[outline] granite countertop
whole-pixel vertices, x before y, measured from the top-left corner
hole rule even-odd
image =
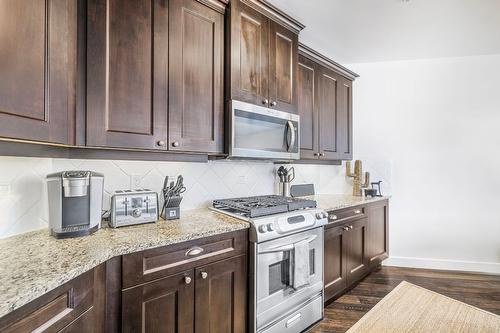
[[[247,222],[205,209],[188,211],[182,211],[181,219],[113,229],[106,227],[89,236],[60,240],[50,237],[47,229],[30,232],[0,240],[0,265],[1,269],[0,280],[0,318],[113,257],[143,250],[248,228]]]
[[[183,211],[181,219],[113,229],[106,227],[89,236],[60,240],[51,237],[46,229],[30,232],[0,240],[0,265],[1,269],[0,280],[0,318],[113,257],[139,251],[248,228],[250,223],[206,209],[197,210]],[[316,200],[319,208],[330,211],[388,199],[389,197],[366,198],[337,194],[320,194],[305,198]]]
[[[378,201],[385,200],[389,199],[391,197],[387,196],[369,198],[359,197],[350,195],[340,194],[320,194],[316,195],[310,196],[304,198],[315,200],[317,201],[317,207],[327,211],[331,211],[365,204]]]

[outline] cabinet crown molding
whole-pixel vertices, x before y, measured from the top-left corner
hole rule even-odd
[[[229,2],[229,0],[195,0],[197,1],[223,14],[224,14],[226,7],[226,6]]]
[[[305,25],[298,21],[267,1],[265,0],[230,0],[233,1],[240,1],[258,11],[264,15],[277,22],[289,29],[297,34],[306,27]]]
[[[328,67],[344,76],[349,79],[353,81],[360,76],[356,73],[343,66],[309,47],[299,42],[299,54],[318,62]]]

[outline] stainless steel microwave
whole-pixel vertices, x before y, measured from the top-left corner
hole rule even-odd
[[[228,130],[229,132],[227,146],[229,158],[249,158],[266,159],[291,160],[300,158],[300,150],[299,115],[288,113],[235,100],[230,100],[229,105]]]

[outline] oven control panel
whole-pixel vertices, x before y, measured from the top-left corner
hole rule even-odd
[[[328,214],[324,211],[320,209],[306,209],[268,216],[251,220],[255,227],[255,241],[259,242],[281,237],[284,235],[294,233],[298,231],[318,227],[327,224],[328,220]]]

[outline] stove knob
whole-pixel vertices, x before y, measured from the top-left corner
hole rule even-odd
[[[274,227],[272,223],[268,223],[270,224],[267,224],[267,231],[271,232],[274,231]]]
[[[324,212],[320,212],[316,213],[316,218],[319,219],[323,219],[328,218],[328,214]]]
[[[261,233],[264,233],[268,230],[266,230],[266,225],[261,225],[258,227],[258,231]]]

